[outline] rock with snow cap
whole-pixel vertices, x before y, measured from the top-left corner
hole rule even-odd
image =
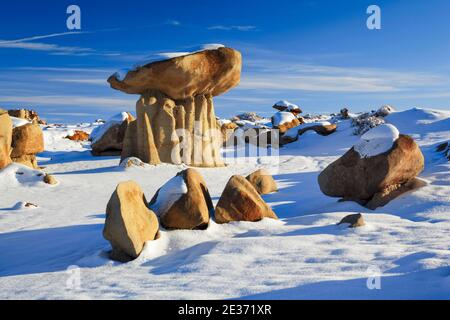
[[[329,196],[342,198],[346,200],[353,200],[363,204],[367,204],[373,210],[377,203],[384,205],[387,201],[375,201],[371,203],[371,199],[378,198],[389,199],[390,194],[401,195],[395,190],[412,190],[404,187],[410,184],[424,168],[424,157],[419,147],[411,137],[404,135],[398,135],[398,130],[391,125],[385,125],[375,128],[363,135],[358,143],[340,158],[331,164],[319,175],[318,182],[323,193]]]
[[[129,124],[136,119],[128,112],[123,112],[114,116],[104,123],[93,130],[89,138],[92,143],[92,154],[95,156],[101,156],[120,155],[123,148],[123,143]]]
[[[117,73],[111,76],[108,80],[112,88],[131,94],[143,94],[150,90],[162,92],[173,100],[180,100],[199,95],[203,95],[216,96],[226,92],[237,85],[240,81],[241,65],[241,54],[237,51],[223,46],[214,44],[200,47],[188,52],[171,53],[163,54],[156,58],[152,57],[147,61],[127,72],[123,79]]]
[[[149,206],[158,216],[163,227],[167,229],[185,229],[189,230],[198,229],[204,229],[208,227],[210,216],[214,210],[211,198],[205,182],[202,176],[194,169],[188,169],[179,173],[162,187],[157,192],[149,204]]]

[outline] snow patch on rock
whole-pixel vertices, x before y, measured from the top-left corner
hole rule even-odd
[[[156,53],[146,58],[145,60],[135,64],[131,69],[126,68],[119,70],[115,73],[116,78],[120,81],[124,80],[128,72],[133,71],[143,66],[147,65],[151,63],[173,59],[174,58],[181,57],[209,50],[215,50],[226,46],[222,44],[205,44],[194,47],[190,48],[186,51],[174,52],[166,52]]]
[[[177,200],[179,200],[183,195],[187,193],[187,186],[182,176],[178,175],[168,181],[159,191],[155,202],[149,208],[154,211],[158,217],[160,216],[169,210]]]
[[[101,139],[104,134],[113,126],[119,124],[119,125],[123,123],[123,121],[127,120],[128,118],[128,113],[126,112],[122,112],[117,114],[112,117],[102,125],[99,126],[93,129],[90,135],[90,140],[91,138],[92,143],[94,143]]]
[[[285,124],[285,123],[289,123],[295,120],[296,118],[292,113],[288,112],[278,112],[276,113],[275,113],[272,119],[273,123],[273,126],[279,126]]]
[[[10,117],[12,121],[13,124],[13,128],[15,128],[23,126],[30,123],[30,121],[27,121],[29,120],[14,117]]]
[[[392,148],[393,144],[399,137],[399,133],[398,129],[394,126],[390,124],[383,124],[372,129],[367,132],[361,137],[359,142],[354,146],[354,150],[358,152],[362,158],[366,158],[375,156],[383,153],[388,151]]]

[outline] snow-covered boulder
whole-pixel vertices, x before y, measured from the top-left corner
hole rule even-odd
[[[286,132],[290,129],[296,127],[301,124],[301,122],[295,115],[290,112],[281,111],[274,114],[271,119],[273,128],[278,129],[280,133],[280,134],[284,134]]]
[[[331,164],[319,175],[318,181],[323,194],[334,197],[341,197],[347,200],[353,200],[365,205],[371,209],[381,206],[392,200],[392,194],[397,196],[401,194],[398,190],[404,192],[412,189],[418,184],[412,183],[424,167],[424,157],[419,147],[411,137],[404,135],[397,136],[398,131],[394,126],[387,125],[376,128],[364,135],[358,143],[339,159]]]
[[[273,108],[279,111],[284,112],[282,111],[293,113],[291,114],[297,115],[301,113],[302,113],[302,111],[298,105],[291,103],[290,102],[285,100],[281,100],[274,104]]]
[[[260,169],[256,171],[247,176],[246,178],[254,187],[258,192],[261,196],[262,195],[268,194],[279,191],[276,183],[274,179],[270,173],[266,170],[264,169]]]
[[[92,144],[92,154],[95,156],[99,156],[120,155],[123,148],[123,143],[127,129],[130,123],[136,119],[128,112],[122,112],[112,117],[102,125],[98,126],[91,132],[90,137]]]
[[[14,162],[18,163],[37,169],[38,165],[36,158],[36,154],[44,151],[44,136],[42,130],[38,124],[34,123],[27,123],[20,125],[16,126],[13,130],[12,141],[12,149],[11,158]]]
[[[104,238],[109,241],[112,247],[112,251],[110,255],[111,259],[123,262],[127,262],[137,258],[142,251],[146,241],[154,240],[158,237],[159,225],[156,215],[151,210],[147,208],[147,203],[142,190],[138,184],[132,181],[119,183],[119,184],[109,200],[106,210],[106,218],[103,233]]]
[[[205,229],[209,224],[210,215],[214,209],[210,195],[205,182],[201,175],[195,169],[188,169],[179,173],[162,187],[157,192],[149,204],[149,206],[159,217],[162,226],[167,229],[185,229],[189,230],[198,229]]]
[[[396,111],[395,110],[394,107],[393,107],[389,105],[385,105],[381,107],[375,112],[375,116],[381,117],[385,117]]]
[[[0,169],[2,169],[11,163],[11,156],[10,158],[11,150],[12,136],[13,124],[6,110],[0,109]]]
[[[243,177],[238,175],[235,175],[230,178],[220,198],[215,211],[215,221],[220,224],[227,223],[234,221],[246,221],[255,222],[267,218],[278,219],[276,215],[265,201],[261,197],[257,191],[249,181]]]

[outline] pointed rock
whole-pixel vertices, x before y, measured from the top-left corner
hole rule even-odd
[[[126,181],[118,184],[108,203],[106,211],[106,219],[103,234],[104,238],[110,242],[113,249],[111,254],[111,258],[125,263],[138,257],[142,250],[146,241],[154,240],[158,236],[159,224],[156,216],[151,210],[147,208],[147,203],[142,190],[138,184],[132,181]]]
[[[241,176],[235,174],[228,182],[216,207],[215,214],[215,218],[216,222],[221,224],[236,221],[249,221],[254,222],[259,221],[265,218],[269,218],[278,219],[276,215],[260,196],[257,191],[248,180]]]

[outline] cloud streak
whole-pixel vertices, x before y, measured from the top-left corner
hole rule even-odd
[[[256,26],[248,25],[237,25],[231,26],[219,25],[215,25],[207,28],[208,30],[212,30],[231,31],[239,31],[244,32],[255,31],[257,30]]]

